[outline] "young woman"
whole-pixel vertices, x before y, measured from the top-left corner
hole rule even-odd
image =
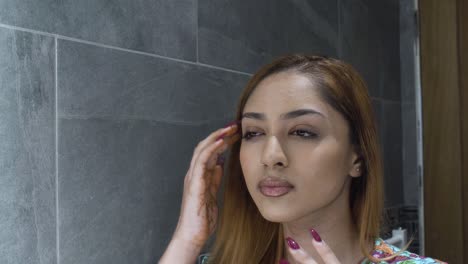
[[[212,133],[197,145],[184,182],[184,192],[180,217],[174,236],[159,263],[194,263],[206,241],[216,231],[216,239],[208,258],[203,259],[203,263],[266,263],[404,263],[440,263],[432,258],[423,258],[388,245],[378,237],[383,206],[382,183],[382,163],[376,128],[376,121],[367,88],[359,75],[350,65],[332,58],[296,54],[282,57],[263,67],[252,77],[240,97],[235,121]],[[222,155],[229,147],[230,153],[219,222],[216,197],[223,173]]]

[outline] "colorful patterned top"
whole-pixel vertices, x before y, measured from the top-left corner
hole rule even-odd
[[[447,263],[428,257],[420,256],[416,254],[406,251],[404,251],[395,257],[387,261],[381,261],[377,264],[447,264]],[[375,242],[375,246],[373,251],[371,255],[377,258],[384,258],[396,253],[401,250],[393,245],[386,243],[383,239],[379,238]],[[372,262],[366,258],[361,264],[375,264],[375,262]]]
[[[392,259],[387,261],[382,261],[378,262],[377,264],[447,264],[447,263],[432,258],[420,256],[416,254],[404,251]],[[375,247],[371,255],[377,258],[384,258],[396,253],[401,250],[393,245],[387,244],[382,238],[377,238],[375,243]],[[206,264],[208,260],[209,254],[203,254],[199,256],[198,264]],[[366,258],[366,259],[361,262],[361,264],[376,264],[376,263],[371,261]]]

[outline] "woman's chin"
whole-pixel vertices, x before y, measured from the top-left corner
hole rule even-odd
[[[268,221],[276,223],[290,222],[289,221],[293,220],[293,219],[290,214],[281,210],[270,208],[271,209],[263,210],[259,210],[260,214]]]

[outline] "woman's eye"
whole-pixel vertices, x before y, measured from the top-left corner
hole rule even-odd
[[[308,138],[314,138],[318,136],[317,134],[306,130],[302,130],[298,129],[299,130],[295,130],[291,133],[297,135],[301,137]]]
[[[255,137],[255,134],[259,134],[259,132],[245,132],[243,136],[242,137],[243,139],[248,140],[252,138],[253,137]]]
[[[316,138],[318,135],[315,133],[305,130],[295,130],[290,134],[296,135],[300,137],[308,139],[309,138]],[[258,134],[262,134],[259,132],[245,132],[242,138],[246,140],[249,140],[254,137],[258,136]]]

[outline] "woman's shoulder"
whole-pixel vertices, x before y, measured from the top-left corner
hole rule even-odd
[[[421,256],[411,252],[407,251],[403,251],[390,260],[384,261],[379,262],[379,264],[442,264],[447,263],[442,261],[428,257]],[[371,255],[377,258],[385,258],[395,254],[401,251],[399,248],[387,243],[383,239],[379,238],[375,242],[375,246],[373,251]],[[361,263],[364,264],[370,264],[374,262],[366,260]]]

